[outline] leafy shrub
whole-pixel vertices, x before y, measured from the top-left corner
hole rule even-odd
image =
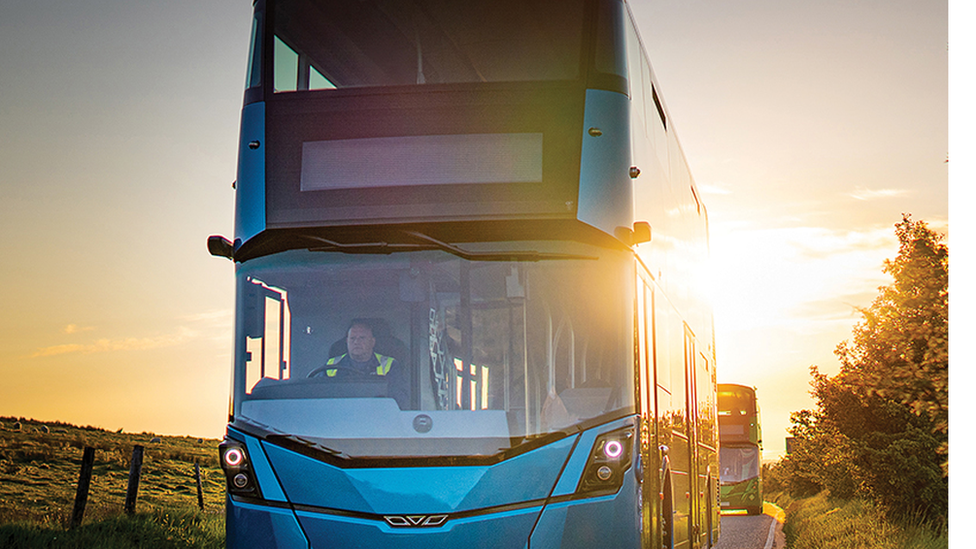
[[[855,327],[852,343],[844,342],[836,350],[842,369],[832,378],[811,369],[815,409],[792,413],[793,452],[780,463],[780,482],[795,497],[809,497],[825,489],[833,498],[867,498],[874,502],[879,510],[894,518],[916,520],[938,527],[946,523],[948,506],[947,450],[948,446],[947,400],[947,271],[948,253],[939,236],[906,215],[895,229],[901,245],[897,259],[885,262],[885,272],[894,275],[894,284],[883,288],[871,308],[861,311],[865,319]]]

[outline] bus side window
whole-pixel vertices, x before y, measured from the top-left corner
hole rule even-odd
[[[644,85],[646,78],[642,73],[645,63],[639,39],[633,23],[628,14],[627,20],[625,25],[627,48],[628,81],[631,95],[632,106],[640,123],[640,131],[646,136]]]
[[[697,382],[698,411],[702,428],[701,438],[706,444],[713,445],[717,443],[718,435],[715,427],[717,420],[715,412],[715,403],[713,399],[713,375],[714,367],[703,353],[699,352],[697,356],[698,370],[696,378]]]
[[[685,358],[684,354],[685,338],[684,323],[678,314],[668,306],[668,315],[667,319],[668,327],[669,362],[671,375],[671,389],[674,418],[674,429],[681,432],[685,432],[685,414],[687,389],[685,375]]]
[[[669,334],[669,325],[668,304],[665,299],[655,296],[654,307],[655,354],[657,385],[670,393],[672,384],[671,361],[671,352]]]
[[[638,328],[639,332],[638,345],[639,358],[638,363],[640,370],[639,380],[640,384],[641,412],[645,414],[654,413],[654,389],[655,385],[653,359],[653,334],[652,330],[653,314],[652,309],[653,295],[648,284],[642,277],[638,276]]]

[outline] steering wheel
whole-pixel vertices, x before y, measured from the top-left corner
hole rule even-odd
[[[362,378],[367,377],[367,374],[359,370],[351,368],[347,366],[338,364],[327,364],[316,368],[309,372],[306,377],[311,378],[319,376],[328,370],[335,370],[344,372],[348,373],[355,377]],[[333,376],[322,376],[325,377],[335,377]]]

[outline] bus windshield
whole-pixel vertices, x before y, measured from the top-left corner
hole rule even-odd
[[[720,450],[720,462],[721,466],[720,479],[721,483],[737,483],[759,476],[759,448],[755,446],[736,447],[722,446]]]
[[[274,434],[293,435],[348,457],[479,456],[494,455],[550,433],[562,431],[588,419],[607,417],[634,410],[632,366],[633,330],[633,260],[628,253],[575,244],[547,242],[465,244],[476,258],[492,257],[492,251],[539,252],[553,258],[534,261],[466,259],[442,250],[420,250],[381,254],[293,250],[248,260],[238,266],[236,327],[240,346],[235,354],[234,420],[254,424]]]
[[[312,2],[308,0],[275,0],[274,5],[274,59],[273,84],[276,92],[338,88],[473,82],[570,80],[579,76],[583,26],[583,0],[499,0],[492,2],[447,2],[432,0],[374,0],[355,2]]]

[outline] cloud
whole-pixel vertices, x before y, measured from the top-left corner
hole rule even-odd
[[[191,315],[184,316],[183,319],[190,322],[197,322],[209,325],[223,327],[232,325],[233,317],[233,309],[221,309],[208,311]]]
[[[847,195],[857,200],[864,201],[903,196],[908,195],[910,191],[902,189],[880,189],[876,190],[872,189],[867,189],[862,187],[858,187],[853,191]]]
[[[940,234],[947,239],[949,232],[949,225],[948,218],[940,217],[935,217],[927,219],[917,219],[925,222],[930,229]]]
[[[200,333],[198,337],[206,339],[210,341],[225,343],[229,341],[229,337],[234,328],[234,313],[233,309],[226,309],[212,310],[183,317],[183,320],[194,325]]]
[[[33,358],[72,354],[86,354],[138,350],[148,350],[176,346],[192,340],[206,338],[216,341],[225,341],[233,327],[233,309],[222,309],[182,316],[182,321],[196,327],[179,326],[175,332],[151,337],[135,337],[101,338],[89,343],[76,343],[52,345],[40,348],[29,356]],[[61,332],[71,335],[95,330],[94,326],[81,326],[77,324],[68,324]]]
[[[195,337],[196,333],[188,328],[180,327],[177,332],[153,337],[139,338],[100,339],[88,344],[64,344],[44,347],[29,356],[33,358],[70,354],[89,354],[107,352],[138,350],[145,350],[176,346]]]
[[[721,182],[716,182],[711,184],[696,184],[697,188],[702,194],[709,195],[730,195],[734,193],[727,185]]]
[[[867,306],[879,286],[890,283],[889,278],[882,271],[883,261],[897,254],[897,241],[890,227],[867,228],[857,231],[844,231],[818,227],[792,227],[772,229],[743,229],[713,236],[711,244],[713,270],[717,277],[712,285],[716,312],[734,321],[733,331],[772,326],[791,327],[801,332],[814,330],[817,324],[852,323],[851,305]]]
[[[858,309],[870,306],[879,293],[876,289],[869,290],[859,292],[833,296],[802,302],[789,309],[789,314],[794,317],[808,319],[814,321],[830,321],[837,320],[848,321],[852,318],[860,319]]]
[[[792,249],[796,259],[803,260],[826,260],[833,257],[851,254],[867,254],[872,257],[877,257],[882,253],[882,260],[897,250],[897,241],[892,227],[879,227],[872,229],[845,231],[832,230],[821,228],[810,228],[793,231],[789,236],[786,242]],[[882,265],[879,260],[878,266]]]

